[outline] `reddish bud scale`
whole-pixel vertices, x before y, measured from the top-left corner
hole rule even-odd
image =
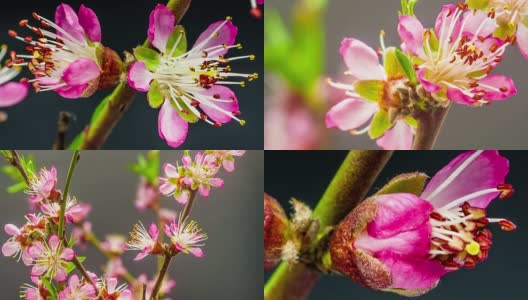
[[[121,59],[117,53],[113,50],[105,46],[102,61],[102,74],[101,72],[98,88],[98,90],[102,90],[112,88],[116,86],[119,82],[121,74],[123,70],[123,63]]]
[[[277,200],[267,194],[264,194],[264,267],[266,270],[271,268],[277,264],[281,260],[282,248],[287,241],[289,222],[283,209]]]

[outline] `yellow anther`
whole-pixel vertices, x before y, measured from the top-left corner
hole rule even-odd
[[[381,30],[380,33],[381,36],[385,36],[385,34],[386,34],[384,30]]]
[[[511,7],[507,4],[505,5],[504,5],[503,9],[505,10],[509,10],[510,8]]]
[[[33,53],[33,57],[36,59],[42,58],[42,57],[38,51],[34,51]]]
[[[469,49],[471,52],[475,52],[476,50],[476,46],[475,45],[471,45],[470,44]]]
[[[246,125],[246,121],[244,120],[240,120],[239,124],[242,126]]]
[[[465,249],[468,254],[473,255],[478,255],[480,252],[480,246],[477,242],[473,241],[472,242],[466,245]]]
[[[249,57],[250,60],[253,61],[255,60],[255,55],[251,54]]]
[[[231,21],[232,19],[232,17],[231,16],[227,16],[226,19],[227,21]]]
[[[3,51],[6,51],[8,47],[6,44],[2,44],[0,49]]]

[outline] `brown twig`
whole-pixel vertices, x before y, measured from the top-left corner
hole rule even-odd
[[[68,112],[62,111],[59,113],[58,122],[57,133],[55,142],[53,146],[53,150],[64,150],[65,148],[65,142],[66,132],[68,131],[72,118],[73,120],[73,115]]]
[[[168,268],[172,259],[172,255],[168,253],[165,253],[163,263],[159,273],[158,274],[154,287],[150,296],[150,300],[155,300],[158,298],[158,294],[161,287],[164,279],[168,270]]]
[[[11,156],[10,158],[6,157],[6,158],[10,164],[18,169],[26,184],[29,185],[30,183],[29,177],[21,163],[20,158],[16,150],[10,150]]]
[[[441,130],[444,121],[447,116],[450,107],[445,108],[439,107],[441,108],[435,108],[429,111],[418,114],[416,118],[418,121],[418,125],[414,142],[413,146],[413,150],[432,150]]]

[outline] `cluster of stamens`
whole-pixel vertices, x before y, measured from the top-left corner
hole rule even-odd
[[[478,263],[483,261],[487,258],[489,250],[492,244],[492,234],[490,230],[486,228],[490,223],[498,223],[501,229],[505,231],[512,231],[517,228],[511,221],[504,219],[488,218],[485,209],[471,206],[466,200],[485,193],[500,192],[499,198],[504,199],[509,198],[513,193],[513,189],[511,185],[507,184],[501,184],[495,189],[480,191],[464,197],[454,204],[465,201],[457,207],[453,207],[453,204],[449,204],[432,212],[430,218],[432,226],[431,248],[429,253],[431,258],[435,259],[448,269],[452,270],[456,270],[462,267],[469,268],[473,268]]]

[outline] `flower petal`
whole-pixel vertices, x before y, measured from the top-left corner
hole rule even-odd
[[[175,17],[173,13],[165,6],[159,3],[151,13],[150,18],[148,32],[148,37],[150,42],[161,52],[165,51],[167,42],[175,27]]]
[[[146,67],[146,63],[139,61],[132,64],[129,69],[128,77],[128,81],[131,87],[139,91],[144,92],[150,90],[150,84],[154,77],[154,76]]]
[[[380,65],[379,58],[375,50],[358,40],[351,38],[346,38],[341,42],[340,53],[344,61],[348,68],[347,74],[352,76],[356,80],[381,80],[385,79],[385,73],[383,67]]]
[[[459,15],[455,14],[457,10],[455,6],[451,4],[447,5],[443,5],[442,9],[436,20],[435,27],[435,31],[439,40],[442,41],[446,40],[451,41],[456,41],[460,31],[461,24],[460,20]],[[455,22],[455,26],[452,26],[453,22]],[[446,35],[450,34],[449,37]]]
[[[528,60],[528,27],[522,24],[521,23],[518,27],[516,36],[519,49],[524,58]]]
[[[488,15],[486,12],[479,10],[472,10],[466,12],[463,17],[463,28],[460,29],[465,33],[469,33],[473,36],[488,37],[494,32],[497,27],[496,21],[488,17]]]
[[[83,84],[85,85],[66,86],[55,90],[59,95],[65,98],[72,99],[76,99],[82,97],[84,92],[86,91],[89,86],[88,84]]]
[[[13,242],[7,242],[2,245],[2,254],[5,256],[12,256],[20,250],[20,244],[17,242]]]
[[[15,105],[21,102],[27,96],[28,90],[28,84],[24,83],[14,82],[10,82],[0,86],[0,107],[7,107]]]
[[[386,131],[384,135],[376,141],[377,145],[381,147],[386,150],[410,150],[413,144],[414,136],[413,128],[402,120],[398,120],[392,129]]]
[[[367,229],[370,236],[378,238],[386,238],[391,237],[399,233],[417,229],[425,223],[429,221],[429,215],[433,210],[433,206],[428,202],[413,194],[405,193],[395,193],[375,196],[376,206],[376,214],[373,220],[368,224]]]
[[[416,17],[407,15],[401,15],[399,19],[398,32],[406,50],[419,57],[423,58],[425,57],[424,46],[424,28],[422,24]]]
[[[55,23],[64,30],[67,34],[83,44],[86,44],[85,32],[82,26],[80,25],[78,17],[72,7],[66,4],[62,4],[57,7],[55,15]],[[59,31],[57,31],[57,35],[67,40],[72,39]]]
[[[166,176],[170,178],[175,178],[179,177],[179,174],[177,169],[174,165],[167,163],[166,162],[163,166],[163,169]]]
[[[215,98],[212,100],[204,101],[200,102],[200,108],[213,120],[222,123],[229,123],[232,119],[230,114],[236,113],[239,109],[238,101],[234,91],[224,86],[218,85],[213,85],[212,87],[203,91],[202,94],[208,97]]]
[[[167,183],[162,184],[159,189],[160,193],[165,194],[163,195],[168,195],[172,193],[176,188],[176,186],[170,183],[166,182]]]
[[[198,188],[198,191],[200,195],[204,198],[208,198],[210,193],[210,187],[208,185],[200,184]]]
[[[48,245],[52,248],[54,249],[58,247],[59,245],[59,238],[58,236],[54,234],[55,235],[51,235],[48,241]]]
[[[16,226],[12,224],[6,224],[4,227],[5,232],[9,235],[13,236],[16,235],[20,233],[20,229]]]
[[[158,240],[158,238],[159,232],[157,227],[155,223],[152,222],[149,227],[148,231],[153,241]]]
[[[199,258],[204,257],[204,253],[202,249],[200,248],[189,248],[187,249],[193,256],[194,254],[194,256]]]
[[[222,188],[224,185],[224,181],[220,178],[212,178],[210,179],[209,180],[209,184],[214,187],[218,188]]]
[[[445,275],[447,272],[441,264],[435,261],[417,257],[406,257],[390,252],[386,252],[381,254],[377,257],[390,269],[392,277],[392,283],[391,288],[410,290],[425,289],[434,287],[441,277]]]
[[[64,248],[61,252],[61,253],[60,257],[65,260],[68,261],[72,260],[75,255],[74,250],[73,250],[69,248]]]
[[[224,44],[230,46],[235,43],[238,32],[238,28],[230,21],[218,21],[213,23],[204,31],[200,35],[193,46],[193,49],[199,46],[201,50],[202,49],[206,49],[215,46]],[[215,50],[215,56],[221,56],[225,55],[229,51],[227,49],[217,52]],[[194,55],[202,55],[201,52]]]
[[[483,152],[470,151],[459,155],[446,166],[436,173],[427,185],[421,197],[432,203],[434,207],[439,208],[444,206],[450,202],[472,193],[483,190],[497,187],[497,185],[504,183],[506,175],[509,171],[509,161],[500,155],[498,151],[487,150]],[[493,193],[480,196],[469,201],[469,204],[475,207],[485,208],[500,193]]]
[[[441,90],[441,87],[438,85],[426,79],[426,69],[422,68],[418,70],[416,74],[420,82],[426,91],[430,93],[435,93]]]
[[[480,90],[484,90],[485,92],[484,99],[491,101],[498,101],[507,99],[517,94],[517,90],[514,83],[513,79],[510,78],[503,75],[494,74],[485,77],[478,82]]]
[[[188,132],[188,123],[180,117],[176,109],[172,107],[170,101],[166,100],[162,106],[159,113],[158,122],[158,131],[161,138],[166,141],[168,145],[175,148],[180,146],[185,140],[187,136]]]
[[[66,84],[74,86],[87,84],[94,80],[98,78],[101,73],[100,69],[96,62],[91,59],[81,58],[68,65],[68,66],[64,71],[61,77]]]
[[[368,102],[358,98],[350,98],[344,100],[332,107],[326,116],[326,124],[327,128],[334,128],[336,127],[343,131],[350,131],[358,128],[368,122],[379,109],[377,103]]]
[[[102,36],[100,23],[96,15],[93,10],[81,4],[78,12],[79,22],[82,27],[92,42],[101,42]]]
[[[58,282],[62,282],[66,281],[67,277],[66,271],[62,268],[58,267],[56,272],[55,279]]]

